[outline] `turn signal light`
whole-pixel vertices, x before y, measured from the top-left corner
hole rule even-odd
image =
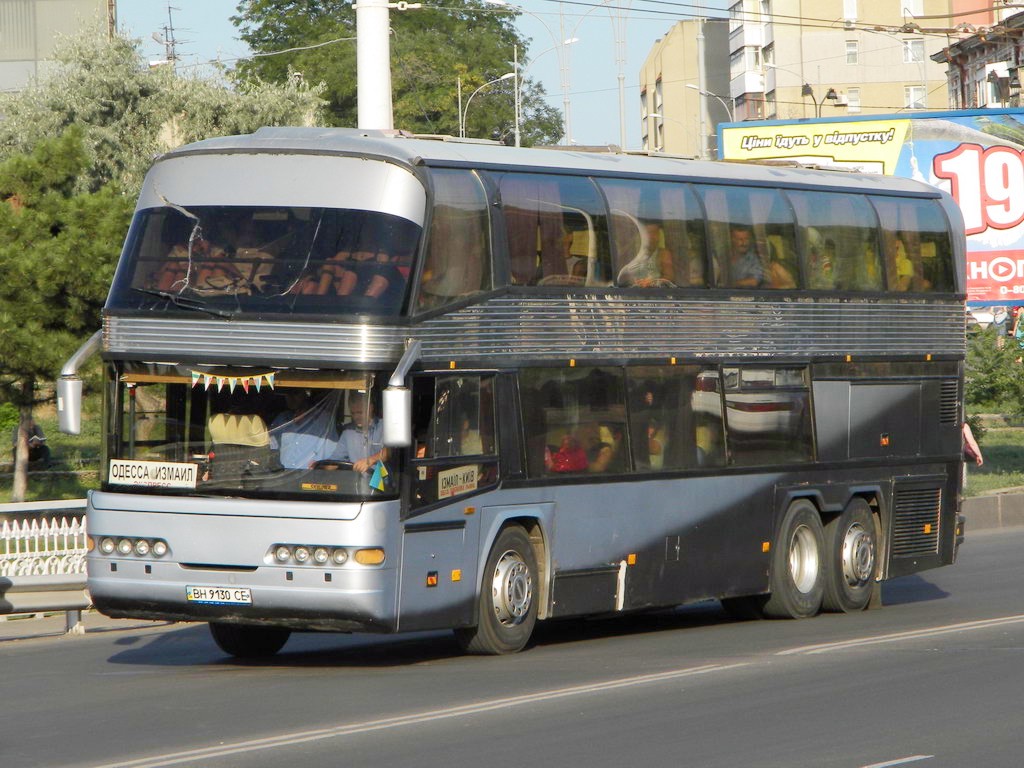
[[[370,549],[360,549],[355,552],[354,558],[357,563],[364,565],[381,565],[385,560],[385,554],[384,549],[376,548]]]

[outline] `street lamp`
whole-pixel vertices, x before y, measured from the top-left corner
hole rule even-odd
[[[521,95],[521,86],[526,74],[531,66],[541,57],[547,53],[578,42],[578,38],[573,37],[565,40],[560,43],[546,49],[530,60],[526,67],[520,69],[518,58],[518,45],[514,49],[514,70],[518,75],[514,85],[515,91],[515,147],[521,147],[520,127],[522,106]]]
[[[515,72],[508,72],[499,77],[485,83],[472,92],[468,99],[464,110],[462,110],[460,105],[460,137],[465,138],[466,122],[469,108],[472,98],[483,89],[498,82],[514,78],[517,76]]]
[[[812,86],[805,80],[801,87],[801,96],[805,98],[810,97],[815,109],[816,117],[820,119],[822,106],[825,100],[829,100],[834,103],[839,101],[839,95],[833,87],[829,87],[826,93],[821,100],[817,100]],[[770,68],[784,71],[796,76],[803,81],[803,76],[789,69],[765,61],[764,66]]]
[[[685,87],[696,91],[701,95],[705,97],[712,97],[718,100],[722,105],[728,115],[731,123],[735,121],[734,108],[729,105],[721,96],[716,93],[705,90],[694,84],[686,84]]]

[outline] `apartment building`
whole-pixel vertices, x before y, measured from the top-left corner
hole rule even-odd
[[[741,0],[729,8],[730,94],[736,102],[736,120],[769,119],[790,119],[887,113],[948,107],[945,68],[929,57],[944,47],[953,24],[961,21],[955,14],[991,5],[980,0]]]
[[[931,55],[933,61],[945,67],[947,72],[949,106],[954,109],[968,109],[1021,106],[1021,79],[1024,67],[1024,13],[1020,13],[1018,3],[1010,7],[995,10],[995,17],[958,24],[959,31],[965,34],[961,39],[950,41],[949,46]]]
[[[0,0],[0,91],[20,90],[32,79],[44,74],[58,36],[74,34],[87,25],[94,25],[101,30],[113,29],[116,18],[116,0]]]
[[[653,45],[640,71],[642,149],[696,157],[714,157],[716,152],[716,131],[718,123],[732,120],[732,107],[729,93],[728,58],[728,25],[724,19],[680,21]]]

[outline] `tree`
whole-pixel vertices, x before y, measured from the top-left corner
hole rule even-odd
[[[89,162],[82,129],[74,126],[58,137],[40,140],[30,154],[16,155],[0,163],[0,273],[6,277],[0,283],[0,358],[5,362],[0,376],[0,399],[16,405],[21,412],[12,500],[23,501],[27,476],[27,445],[24,428],[35,405],[42,400],[36,382],[55,380],[64,362],[99,324],[99,316],[134,204],[110,183],[95,191],[76,192],[78,179],[87,171]]]
[[[391,12],[391,49],[394,126],[417,133],[457,135],[460,123],[457,78],[462,80],[463,103],[476,88],[513,70],[513,50],[517,45],[522,56],[528,46],[513,25],[515,14],[499,13],[479,0],[469,0],[457,7],[428,7]],[[355,13],[350,2],[334,0],[242,0],[232,21],[239,28],[241,37],[258,55],[238,65],[241,74],[283,84],[300,75],[306,82],[322,82],[331,120],[336,125],[357,125]],[[467,117],[467,136],[511,142],[514,130],[514,96],[511,80],[497,83],[476,96]],[[522,103],[522,144],[555,143],[563,134],[560,113],[544,101],[544,88],[529,79],[521,83]]]
[[[17,93],[0,94],[0,272],[4,277],[0,289],[0,400],[20,408],[21,429],[16,451],[13,499],[22,500],[28,483],[24,426],[34,406],[51,396],[38,383],[54,381],[64,362],[100,324],[100,314],[141,182],[155,156],[183,143],[218,135],[250,132],[266,124],[317,124],[322,103],[318,90],[297,82],[272,84],[253,79],[229,78],[217,81],[178,76],[168,66],[150,69],[132,41],[118,37],[108,40],[88,31],[66,40],[57,48],[53,73]]]
[[[0,94],[0,158],[31,150],[41,138],[59,135],[70,126],[80,126],[90,160],[75,183],[76,191],[95,191],[114,181],[125,194],[135,196],[154,157],[180,144],[213,136],[252,132],[262,125],[318,124],[323,103],[318,90],[288,79],[278,85],[241,77],[218,81],[178,75],[168,66],[150,68],[132,40],[116,36],[109,40],[88,32],[64,40],[55,52],[53,73],[18,93]]]

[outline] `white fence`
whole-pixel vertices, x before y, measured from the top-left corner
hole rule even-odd
[[[8,519],[0,524],[0,614],[33,613],[48,611],[67,611],[67,632],[82,633],[81,610],[91,605],[86,590],[86,564],[87,538],[84,518],[64,517]],[[63,504],[49,503],[48,510],[63,511],[85,505],[77,503]],[[0,505],[0,513],[25,512],[29,510],[13,509],[22,505]]]

